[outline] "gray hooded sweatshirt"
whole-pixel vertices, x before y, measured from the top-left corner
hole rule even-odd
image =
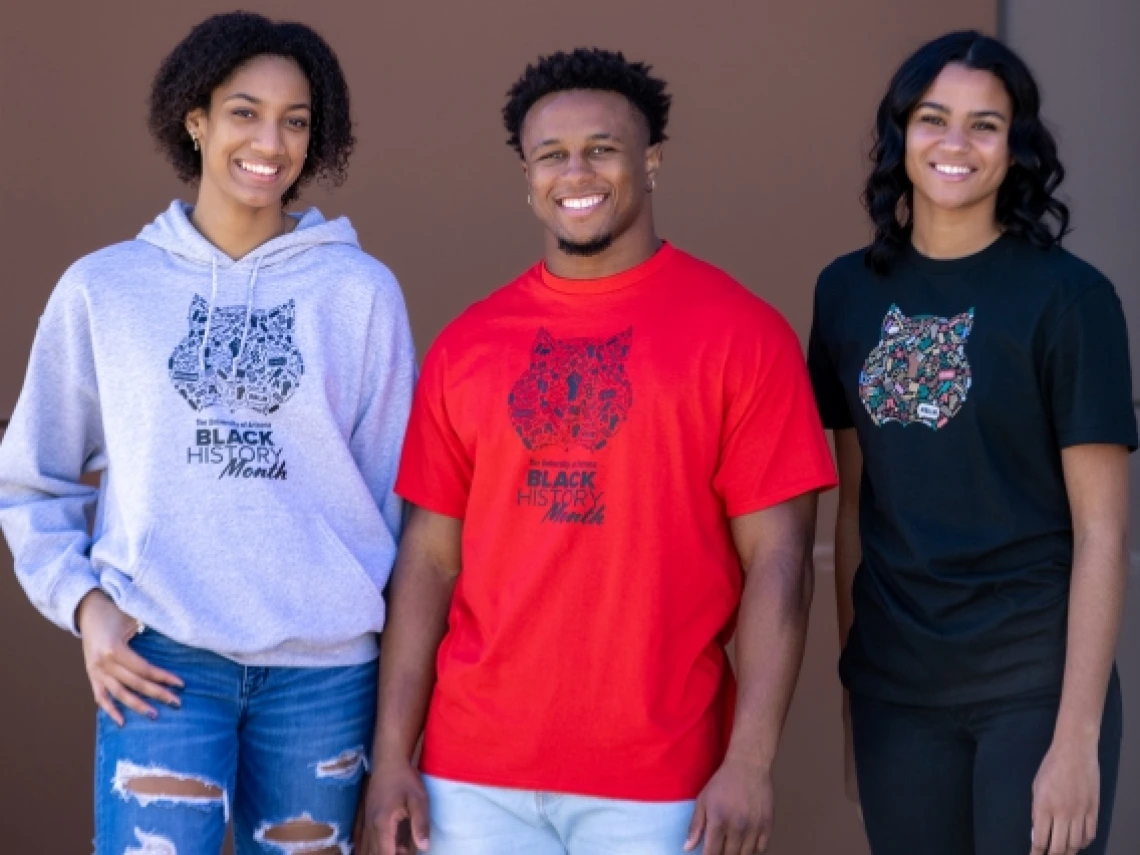
[[[400,287],[388,269],[362,251],[347,219],[327,221],[313,208],[300,217],[295,230],[232,262],[189,223],[189,208],[177,201],[135,240],[109,247],[77,261],[61,278],[40,321],[22,392],[0,449],[0,523],[14,554],[16,574],[34,605],[54,622],[73,631],[76,606],[91,589],[102,588],[126,613],[175,640],[250,665],[326,666],[366,662],[375,656],[386,613],[382,593],[394,560],[403,507],[392,491],[415,378],[414,350]],[[83,473],[104,470],[98,491],[80,480]]]

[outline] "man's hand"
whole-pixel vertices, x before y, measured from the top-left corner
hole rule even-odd
[[[1041,765],[1033,785],[1032,836],[1032,855],[1073,855],[1091,844],[1096,837],[1100,795],[1100,775],[1096,739],[1080,743],[1054,742]]]
[[[413,855],[417,851],[426,851],[429,847],[429,832],[430,826],[428,798],[417,770],[406,760],[378,761],[365,796],[358,848],[359,855]],[[405,834],[401,835],[401,825],[406,822],[410,824],[411,840]]]
[[[699,795],[684,848],[686,852],[694,851],[703,836],[702,855],[752,855],[766,851],[770,840],[774,808],[774,794],[769,769],[728,758]]]

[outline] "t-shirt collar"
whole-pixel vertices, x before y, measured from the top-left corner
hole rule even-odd
[[[629,269],[610,276],[594,279],[569,279],[556,276],[548,270],[544,262],[539,265],[540,274],[544,285],[554,291],[570,294],[598,294],[621,290],[632,286],[650,277],[667,265],[677,255],[677,251],[668,241],[663,241],[657,251],[645,261]]]

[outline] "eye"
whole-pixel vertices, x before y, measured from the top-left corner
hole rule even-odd
[[[600,154],[608,154],[617,151],[613,147],[604,145],[599,145],[591,148],[590,153],[595,155]]]
[[[538,161],[548,161],[559,160],[564,157],[564,153],[560,151],[551,151],[539,156]]]
[[[254,118],[255,115],[252,109],[241,107],[233,110],[231,115],[241,118]]]
[[[303,118],[296,117],[287,120],[290,127],[299,130],[303,130],[309,127],[309,121]]]
[[[997,124],[987,121],[980,121],[974,124],[975,129],[989,132],[998,130]]]
[[[919,117],[919,121],[925,123],[937,126],[941,126],[945,124],[944,118],[936,114],[924,114]]]

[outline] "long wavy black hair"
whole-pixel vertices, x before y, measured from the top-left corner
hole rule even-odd
[[[874,141],[870,154],[873,166],[861,197],[875,228],[874,239],[865,256],[866,264],[881,276],[887,274],[909,242],[912,228],[913,186],[906,173],[905,154],[906,127],[916,106],[946,65],[955,64],[993,74],[1002,82],[1011,100],[1014,112],[1009,127],[1009,146],[1012,163],[997,193],[996,220],[1005,232],[1023,237],[1043,249],[1058,244],[1069,228],[1069,210],[1054,194],[1066,174],[1057,154],[1056,142],[1039,115],[1040,99],[1038,87],[1027,65],[1002,42],[972,30],[949,33],[922,46],[898,68],[877,111]]]

